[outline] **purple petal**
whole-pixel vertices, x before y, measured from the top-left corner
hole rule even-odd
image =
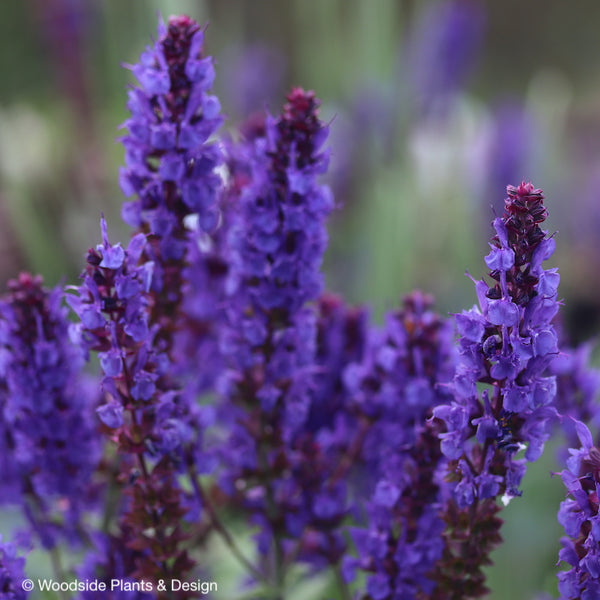
[[[498,325],[504,325],[510,327],[517,325],[519,321],[519,308],[513,302],[506,300],[490,300],[488,306],[488,317],[491,323]]]
[[[97,408],[96,411],[101,421],[109,428],[117,428],[123,425],[123,407],[116,402],[111,402],[111,403],[103,405]]]

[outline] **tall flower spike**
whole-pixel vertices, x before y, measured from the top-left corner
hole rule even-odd
[[[434,584],[426,577],[442,550],[441,532],[444,526],[438,515],[441,499],[435,475],[444,459],[440,450],[436,423],[427,421],[433,407],[450,402],[448,387],[454,368],[453,330],[451,322],[438,316],[432,309],[433,298],[417,291],[404,298],[402,307],[387,316],[385,329],[372,338],[364,360],[347,368],[345,374],[348,397],[354,400],[356,411],[363,414],[371,423],[360,457],[366,469],[358,483],[368,494],[366,527],[352,529],[352,536],[358,551],[358,558],[345,559],[345,574],[351,578],[355,567],[368,573],[365,598],[383,600],[414,597],[420,592],[429,592]]]
[[[324,222],[333,205],[329,189],[317,184],[317,177],[327,167],[327,154],[320,150],[328,131],[318,119],[318,102],[312,92],[294,89],[288,96],[282,115],[277,119],[269,117],[266,123],[266,136],[255,138],[252,162],[252,180],[241,192],[239,213],[229,235],[231,254],[227,323],[222,348],[229,368],[221,387],[226,399],[222,417],[230,423],[231,435],[223,448],[226,470],[222,478],[222,486],[264,526],[259,545],[266,555],[271,553],[275,560],[275,580],[279,586],[284,571],[282,539],[286,534],[286,502],[294,502],[294,484],[289,480],[286,448],[305,422],[309,413],[311,380],[315,357],[316,321],[314,312],[304,305],[320,294],[322,279],[319,270],[327,240]]]
[[[86,269],[82,275],[84,282],[68,300],[80,320],[80,324],[73,329],[86,350],[97,351],[104,377],[102,384],[108,401],[97,410],[99,418],[108,428],[117,429],[124,425],[123,412],[140,408],[148,412],[154,408],[158,379],[166,374],[169,366],[167,357],[153,346],[154,333],[149,326],[150,299],[149,292],[153,270],[153,263],[138,263],[147,239],[141,233],[132,238],[126,250],[119,244],[112,245],[108,239],[106,222],[103,217],[101,223],[103,243],[88,252]]]
[[[134,227],[146,227],[161,238],[162,253],[167,257],[178,258],[184,253],[179,232],[185,215],[197,213],[203,228],[209,230],[215,226],[218,215],[216,208],[216,192],[221,180],[213,171],[220,158],[216,146],[207,142],[222,122],[219,100],[208,93],[214,81],[214,70],[211,58],[202,55],[204,33],[193,20],[186,16],[170,17],[168,24],[160,23],[157,42],[143,53],[139,63],[130,68],[142,86],[130,90],[128,106],[132,117],[124,123],[130,133],[122,139],[126,152],[126,167],[121,170],[121,185],[126,195],[136,194],[140,198],[124,205],[123,212],[124,220]]]
[[[156,333],[155,345],[171,360],[171,387],[185,388],[179,399],[181,420],[170,429],[195,429],[198,435],[203,429],[202,424],[210,420],[209,410],[194,405],[198,393],[206,392],[220,368],[217,349],[215,315],[219,313],[222,284],[227,270],[220,254],[221,227],[214,231],[223,220],[218,204],[222,181],[216,170],[222,163],[222,153],[218,144],[210,139],[222,122],[219,100],[209,92],[215,78],[212,59],[203,54],[204,31],[188,16],[176,16],[159,25],[158,41],[143,53],[139,63],[130,67],[142,86],[130,90],[128,106],[132,116],[125,124],[130,133],[123,138],[126,166],[121,172],[121,186],[126,195],[136,194],[137,199],[124,204],[122,214],[125,221],[148,236],[142,254],[144,261],[153,263],[150,311],[147,324]],[[189,453],[196,453],[201,445],[200,435],[190,442]],[[199,374],[198,359],[205,365]],[[197,228],[190,232],[192,222]]]
[[[479,597],[485,593],[484,578],[480,568],[488,560],[488,553],[499,540],[496,498],[502,498],[505,503],[520,494],[519,485],[525,470],[525,461],[537,461],[550,434],[549,425],[557,414],[553,404],[556,393],[556,377],[548,372],[549,366],[558,355],[557,336],[551,321],[558,310],[557,291],[559,276],[556,269],[544,269],[541,263],[552,255],[555,243],[540,227],[547,215],[542,192],[529,183],[523,183],[517,187],[508,186],[504,215],[494,220],[495,235],[490,242],[491,251],[485,258],[493,282],[491,286],[482,280],[475,283],[480,306],[455,316],[459,336],[460,354],[452,387],[455,396],[452,404],[435,408],[434,415],[445,422],[446,431],[440,435],[442,451],[448,459],[447,477],[453,486],[452,498],[447,504],[444,515],[448,525],[446,533],[446,554],[436,573],[440,596],[457,587],[453,571],[466,552],[471,557],[461,577],[461,597]],[[473,523],[474,515],[484,524],[477,530],[488,534],[462,539]],[[524,458],[515,458],[524,449]]]
[[[172,388],[169,376],[169,359],[156,335],[158,327],[150,324],[152,263],[139,263],[147,240],[145,234],[138,234],[131,239],[127,249],[109,243],[106,222],[101,220],[103,243],[88,252],[86,269],[82,276],[84,282],[68,300],[81,321],[76,331],[86,349],[97,352],[104,375],[103,388],[107,401],[96,411],[112,440],[116,442],[121,459],[121,476],[128,502],[119,524],[124,545],[138,553],[134,561],[136,571],[125,575],[157,582],[160,578],[183,577],[193,565],[180,545],[183,538],[179,521],[186,512],[175,474],[180,450],[190,435],[184,420],[180,419],[177,391]]]
[[[291,427],[295,420],[299,426],[306,417],[308,409],[307,396],[299,391],[306,388],[292,365],[301,368],[310,365],[313,357],[314,333],[314,315],[303,308],[306,302],[316,299],[322,288],[322,276],[319,270],[327,241],[324,221],[334,206],[329,189],[316,183],[317,178],[327,167],[327,153],[320,151],[328,131],[317,118],[318,102],[312,92],[294,89],[289,95],[280,119],[268,118],[266,125],[266,137],[255,139],[256,156],[253,160],[253,180],[242,192],[240,199],[240,217],[232,226],[230,234],[231,260],[229,289],[231,296],[224,347],[233,368],[248,374],[250,369],[259,368],[260,375],[252,385],[267,412],[278,405],[285,413]],[[278,401],[281,393],[276,390],[291,376],[294,382],[288,390],[288,402]]]
[[[289,531],[294,531],[297,539],[287,545],[290,552],[296,554],[297,561],[309,564],[312,572],[330,567],[337,571],[348,550],[343,528],[351,507],[348,481],[356,462],[360,457],[368,423],[354,413],[352,404],[343,384],[342,373],[348,364],[362,359],[366,347],[369,321],[366,308],[350,308],[337,296],[325,293],[318,301],[317,339],[314,375],[311,379],[311,404],[307,420],[294,437],[288,452],[289,467],[293,488],[289,496],[295,500],[289,506],[286,517]]]
[[[210,139],[222,122],[219,100],[209,92],[215,76],[211,58],[203,55],[204,33],[195,21],[186,16],[170,17],[167,25],[160,23],[157,42],[143,53],[139,63],[130,67],[142,87],[130,89],[128,107],[132,116],[124,123],[129,132],[122,140],[125,150],[125,167],[121,171],[121,187],[126,196],[136,195],[137,199],[123,204],[122,216],[125,222],[142,232],[151,234],[144,250],[145,259],[154,262],[152,287],[155,297],[151,321],[160,324],[159,335],[170,347],[181,302],[189,232],[186,228],[186,218],[196,214],[201,231],[213,231],[219,222],[218,192],[222,182],[215,169],[222,161],[220,149]]]
[[[482,39],[486,16],[481,3],[470,0],[444,0],[443,2],[427,5],[416,29],[412,33],[408,54],[411,61],[409,71],[417,97],[418,105],[426,116],[444,116],[448,108],[449,102],[461,89],[470,73]]]
[[[26,512],[45,545],[52,546],[57,542],[49,531],[76,530],[79,514],[83,509],[92,473],[99,459],[100,447],[95,424],[91,417],[96,399],[84,381],[81,371],[83,364],[82,351],[69,341],[69,323],[61,289],[46,290],[41,279],[22,272],[18,279],[9,281],[9,293],[0,300],[0,429],[5,452],[2,461],[10,459],[0,481],[0,498],[24,503],[30,507]],[[13,491],[6,497],[6,489]]]

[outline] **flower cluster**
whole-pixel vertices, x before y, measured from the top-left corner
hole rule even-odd
[[[495,234],[486,262],[495,283],[490,287],[484,280],[475,283],[480,305],[455,316],[460,339],[460,356],[453,381],[454,400],[451,405],[438,408],[433,413],[446,423],[447,432],[442,434],[442,451],[452,461],[457,461],[461,475],[455,489],[455,496],[459,506],[468,506],[476,500],[505,495],[509,497],[519,495],[518,487],[524,471],[522,463],[514,457],[522,449],[526,449],[525,458],[530,461],[538,459],[549,434],[546,425],[555,412],[551,405],[556,394],[556,377],[547,373],[547,369],[558,354],[557,336],[551,321],[558,311],[557,292],[559,277],[556,269],[544,269],[541,263],[552,255],[555,239],[546,235],[538,226],[547,216],[541,191],[527,183],[515,188],[509,186],[504,215],[494,221]],[[483,466],[474,470],[471,452],[484,452],[478,463]],[[477,388],[478,383],[487,385],[479,397]]]
[[[556,269],[544,269],[541,263],[552,255],[555,241],[539,228],[547,215],[542,192],[526,182],[517,187],[508,186],[504,215],[494,220],[495,235],[490,243],[491,251],[485,258],[493,283],[490,287],[483,279],[475,284],[480,306],[456,315],[460,352],[452,385],[453,399],[451,404],[434,408],[434,416],[444,421],[447,430],[440,435],[442,452],[448,458],[447,477],[452,483],[452,495],[445,512],[449,524],[457,525],[457,512],[470,515],[465,522],[471,522],[475,513],[479,522],[488,523],[487,535],[480,539],[473,535],[466,545],[477,543],[481,545],[463,576],[471,577],[465,589],[476,598],[486,592],[480,567],[488,552],[499,540],[496,498],[502,497],[505,503],[520,493],[519,486],[525,471],[525,461],[537,461],[550,434],[550,424],[557,413],[552,404],[557,391],[556,377],[547,370],[558,354],[557,336],[551,321],[558,311],[557,292],[559,277]],[[455,588],[453,569],[459,556],[465,554],[463,536],[465,532],[454,528],[447,536],[447,556],[440,564],[436,577],[442,587]],[[524,459],[515,456],[525,449]]]
[[[439,427],[427,421],[434,406],[446,405],[450,399],[447,385],[452,378],[454,354],[451,323],[432,312],[433,298],[416,291],[404,299],[402,308],[389,314],[384,330],[373,335],[363,361],[349,366],[345,372],[346,387],[356,410],[364,414],[371,422],[361,457],[370,472],[363,475],[361,486],[371,490],[368,511],[368,528],[356,528],[351,532],[360,557],[346,560],[346,569],[357,567],[369,573],[366,586],[368,597],[377,600],[414,596],[420,590],[430,591],[434,585],[427,577],[436,559],[440,557],[443,545],[441,535],[444,525],[440,518],[440,491],[435,476],[443,459],[437,435]]]
[[[600,517],[598,513],[600,488],[600,451],[594,446],[590,430],[581,421],[573,421],[582,446],[579,450],[572,450],[566,469],[562,471],[561,477],[570,497],[561,503],[558,518],[568,537],[564,537],[561,541],[563,547],[559,554],[559,560],[569,564],[571,568],[567,571],[559,572],[559,590],[564,600],[580,598],[586,600],[600,596]]]
[[[264,554],[275,553],[277,577],[281,579],[282,537],[303,530],[298,506],[302,487],[286,474],[300,455],[288,452],[309,416],[316,347],[316,314],[305,303],[318,297],[322,284],[319,269],[326,243],[324,220],[332,208],[331,192],[315,180],[326,169],[327,155],[320,150],[328,132],[317,116],[318,102],[313,93],[295,89],[290,94],[280,118],[267,117],[263,135],[258,135],[251,141],[250,164],[251,181],[240,189],[238,213],[233,215],[227,241],[230,253],[224,332],[221,347],[227,368],[219,385],[226,400],[222,408],[222,420],[231,424],[226,445],[222,449],[227,467],[221,479],[222,488],[251,513],[262,529],[259,547]]]
[[[92,415],[96,394],[82,377],[83,355],[81,349],[69,341],[67,312],[62,303],[63,292],[59,287],[49,291],[43,287],[41,278],[22,273],[18,279],[9,282],[9,294],[0,301],[0,425],[4,482],[0,494],[0,498],[11,503],[25,503],[28,507],[26,514],[47,546],[54,546],[57,532],[77,529],[80,514],[88,500],[92,474],[99,460],[100,445]],[[63,528],[56,519],[61,513],[64,519]]]
[[[202,229],[210,230],[215,227],[218,217],[216,204],[219,179],[213,169],[220,159],[216,146],[206,143],[222,122],[219,100],[208,93],[215,75],[211,57],[202,57],[203,33],[195,22],[187,17],[176,17],[169,20],[168,25],[160,23],[157,42],[142,54],[140,62],[131,68],[142,87],[130,90],[128,105],[132,117],[124,123],[130,133],[122,139],[126,152],[126,166],[121,172],[121,186],[126,196],[137,194],[139,199],[124,204],[123,217],[133,227],[147,226],[148,230],[161,238],[160,251],[165,257],[177,259],[183,257],[184,249],[181,236],[182,221],[186,214],[199,214]]]
[[[25,600],[29,594],[22,587],[22,582],[25,578],[24,572],[25,560],[17,555],[16,547],[10,543],[3,543],[1,535],[0,537],[0,597],[4,600]]]
[[[413,33],[409,55],[412,59],[409,67],[419,106],[426,116],[444,116],[453,97],[462,86],[470,73],[483,36],[485,13],[479,3],[468,0],[451,0],[430,6],[424,12],[417,28]]]
[[[127,249],[108,241],[106,222],[102,219],[103,243],[89,250],[83,284],[68,300],[81,322],[75,334],[84,348],[97,352],[104,375],[102,385],[106,401],[96,411],[122,455],[120,467],[123,481],[129,481],[126,491],[128,502],[120,519],[120,527],[125,547],[139,551],[134,563],[136,570],[130,576],[146,577],[153,581],[187,572],[191,565],[185,551],[178,547],[183,538],[177,524],[187,510],[182,506],[181,491],[174,477],[182,447],[190,436],[176,390],[172,389],[168,374],[170,363],[164,348],[165,342],[157,337],[157,326],[150,326],[152,262],[140,262],[146,242],[145,234],[134,235]],[[176,556],[175,565],[168,565],[161,557],[165,551]]]
[[[126,196],[136,195],[138,199],[124,203],[122,214],[125,221],[134,228],[150,235],[143,251],[145,259],[153,263],[152,287],[154,298],[150,320],[160,325],[157,335],[168,342],[166,350],[169,354],[179,331],[193,329],[202,334],[196,337],[196,346],[214,351],[215,344],[204,341],[214,338],[210,322],[196,311],[184,310],[182,306],[188,263],[200,257],[187,255],[195,252],[196,240],[189,240],[188,219],[193,216],[201,231],[214,231],[219,221],[218,193],[222,181],[216,170],[222,161],[220,149],[210,139],[221,124],[220,103],[216,96],[209,94],[215,75],[211,57],[203,55],[204,34],[198,25],[187,16],[169,18],[168,24],[160,23],[157,42],[143,53],[139,62],[131,68],[141,86],[130,89],[128,105],[131,115],[124,125],[130,133],[121,139],[125,149],[126,167],[121,170],[121,187]],[[180,374],[195,369],[181,360]],[[184,339],[179,356],[190,350],[190,343]],[[192,389],[203,386],[187,373]],[[187,290],[187,296],[200,305],[205,297],[196,298]]]
[[[142,233],[133,237],[126,251],[120,244],[112,245],[108,239],[106,221],[102,219],[103,243],[88,252],[86,270],[83,275],[84,283],[76,290],[78,294],[69,296],[68,302],[81,321],[72,333],[87,350],[97,352],[104,375],[102,385],[108,401],[97,409],[102,422],[111,429],[118,429],[124,425],[124,410],[131,410],[131,403],[147,404],[155,395],[157,379],[168,370],[168,360],[163,354],[155,352],[152,346],[152,333],[148,327],[149,293],[153,267],[152,262],[138,265],[146,240]]]
[[[558,514],[567,534],[559,557],[571,567],[558,575],[562,597],[590,599],[600,595],[600,538],[598,522],[600,455],[583,420],[600,423],[594,399],[600,386],[599,375],[588,367],[589,346],[565,351],[555,328],[559,274],[542,266],[554,251],[554,239],[540,228],[547,215],[542,192],[529,183],[509,187],[502,216],[496,218],[488,256],[489,279],[475,282],[479,305],[447,319],[433,312],[434,298],[415,290],[376,327],[366,307],[354,308],[325,290],[321,266],[328,239],[325,223],[334,207],[331,191],[319,181],[329,167],[328,128],[319,118],[319,102],[313,92],[293,87],[279,115],[252,116],[236,135],[214,138],[221,121],[219,101],[209,93],[214,77],[213,61],[203,53],[204,33],[190,17],[174,17],[159,24],[157,40],[131,68],[140,85],[129,91],[125,168],[121,172],[121,189],[134,198],[123,205],[122,217],[134,230],[127,244],[110,243],[105,218],[101,219],[101,243],[89,249],[79,285],[47,291],[39,278],[23,273],[0,302],[0,501],[23,507],[30,538],[51,551],[57,577],[61,574],[60,551],[86,552],[77,573],[81,579],[128,584],[105,597],[168,600],[200,597],[190,582],[211,567],[203,555],[217,535],[247,572],[240,584],[253,597],[283,599],[296,579],[329,572],[343,600],[457,600],[486,594],[484,567],[500,539],[500,502],[518,496],[527,461],[538,459],[556,421],[577,434],[584,448],[573,451],[562,477],[569,494]],[[15,545],[0,543],[0,599],[22,599],[23,562]],[[442,46],[465,45],[454,35],[477,18],[476,6],[455,2]],[[462,78],[465,56],[439,91],[423,89],[440,98]],[[230,529],[234,520],[253,532],[253,554]],[[100,376],[88,385],[80,370],[94,354]],[[180,581],[180,590],[168,590],[158,583]],[[71,308],[75,322],[69,323],[63,300]],[[149,581],[152,592],[135,586]]]
[[[243,379],[249,379],[250,392],[244,396],[255,399],[266,413],[282,409],[291,427],[302,424],[308,412],[307,396],[304,392],[306,379],[299,371],[313,361],[315,315],[302,307],[306,302],[316,298],[321,288],[320,264],[326,243],[324,219],[333,207],[328,188],[315,184],[316,177],[326,166],[326,156],[318,151],[326,136],[326,130],[317,118],[317,102],[313,94],[297,89],[291,93],[281,119],[268,119],[265,137],[258,137],[254,142],[255,153],[252,164],[253,181],[241,190],[239,216],[232,224],[229,239],[231,254],[228,287],[227,326],[222,345],[230,365],[229,378],[238,391]],[[286,402],[279,400],[285,389]]]

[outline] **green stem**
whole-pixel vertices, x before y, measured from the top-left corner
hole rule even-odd
[[[284,596],[285,569],[283,547],[282,549],[281,539],[277,530],[276,516],[278,511],[277,503],[275,501],[272,488],[270,484],[271,480],[265,481],[267,510],[267,516],[272,526],[272,531],[274,548],[273,561],[273,568],[274,600],[283,600]],[[263,473],[269,472],[268,467],[268,462],[265,455],[265,449],[262,444],[259,450],[259,459]]]
[[[213,506],[198,480],[197,475],[190,466],[188,474],[191,484],[198,499],[201,504],[206,510],[209,516],[211,524],[214,529],[221,537],[236,559],[241,563],[243,567],[259,581],[265,581],[265,575],[248,559],[244,555],[238,547],[233,537],[222,522]]]
[[[60,582],[67,582],[61,559],[60,552],[57,546],[54,546],[50,551],[50,557],[52,565],[53,572],[56,579]],[[67,594],[65,590],[59,591],[59,595],[62,600],[69,600],[69,596]]]
[[[351,600],[351,595],[350,590],[343,576],[341,569],[340,563],[338,562],[333,566],[334,574],[336,579],[337,585],[338,590],[340,594],[340,600]]]

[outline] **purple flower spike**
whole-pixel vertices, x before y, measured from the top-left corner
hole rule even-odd
[[[154,347],[159,348],[165,360],[178,365],[170,374],[172,381],[162,387],[184,387],[187,407],[182,400],[177,406],[193,420],[195,392],[204,392],[220,370],[216,337],[216,315],[220,313],[222,285],[228,267],[221,257],[224,236],[223,181],[217,170],[223,163],[221,146],[211,139],[223,121],[219,100],[209,93],[215,76],[212,59],[204,54],[204,33],[196,22],[186,16],[176,16],[160,24],[157,42],[145,51],[133,70],[142,87],[130,90],[128,106],[132,116],[124,123],[129,132],[123,139],[126,166],[121,172],[121,186],[125,195],[137,197],[123,206],[122,218],[144,235],[143,245],[137,244],[138,257],[145,261],[148,277],[117,281],[117,295],[130,304],[139,289],[152,292],[148,298],[149,312],[142,318],[128,319],[123,331],[136,342],[142,342],[155,334]],[[133,377],[131,392],[134,400],[148,401],[155,394],[156,382],[146,373],[141,372]],[[214,368],[197,369],[198,361],[204,362],[209,357]],[[111,256],[119,251],[112,247]]]
[[[437,565],[433,577],[441,595],[458,586],[452,566],[456,553],[466,553],[458,541],[464,533],[459,524],[475,523],[472,507],[476,507],[477,521],[488,522],[488,535],[472,537],[473,556],[460,576],[464,597],[477,598],[486,593],[481,567],[499,540],[498,497],[505,502],[520,494],[519,485],[525,470],[525,461],[534,461],[541,455],[545,441],[550,437],[550,426],[558,417],[554,404],[557,388],[556,377],[550,368],[558,353],[557,335],[551,322],[558,309],[557,294],[558,273],[542,268],[542,262],[552,254],[554,243],[540,227],[547,215],[542,192],[526,182],[517,187],[509,186],[503,216],[493,222],[495,234],[490,243],[491,251],[485,260],[493,282],[490,288],[485,281],[475,282],[480,305],[455,317],[459,333],[460,354],[453,383],[455,399],[450,407],[434,408],[434,415],[445,423],[446,431],[440,435],[442,450],[448,459],[446,475],[453,488],[453,498],[447,501],[444,518],[449,525],[445,534],[446,548],[444,559]],[[489,389],[477,392],[482,383]],[[515,458],[524,449],[524,458]],[[554,280],[552,285],[545,285],[549,278]]]
[[[446,0],[435,4],[428,5],[411,37],[409,49],[409,71],[420,108],[428,116],[445,115],[451,100],[463,87],[474,66],[475,58],[483,37],[486,16],[481,3],[471,0]]]
[[[168,24],[160,23],[158,40],[143,53],[139,63],[131,68],[142,86],[130,90],[128,106],[132,115],[124,124],[129,133],[121,139],[125,149],[125,166],[121,171],[120,182],[124,195],[137,197],[123,205],[122,216],[127,223],[138,230],[151,235],[144,249],[145,260],[154,262],[153,290],[156,295],[150,321],[161,324],[161,337],[167,341],[168,351],[173,342],[175,317],[179,315],[184,281],[183,273],[188,255],[189,233],[184,221],[192,215],[197,215],[197,221],[202,229],[213,231],[219,223],[218,199],[222,181],[215,169],[222,163],[221,151],[210,139],[222,123],[219,100],[208,93],[214,80],[212,58],[203,55],[204,35],[198,24],[186,16],[170,17]],[[122,249],[113,247],[103,266],[115,266]]]
[[[441,533],[445,525],[438,515],[441,503],[441,492],[434,475],[445,461],[439,444],[440,421],[429,419],[433,408],[454,422],[465,423],[469,416],[452,412],[448,385],[452,378],[454,363],[451,322],[440,317],[432,311],[432,298],[420,292],[414,292],[404,299],[402,308],[388,315],[385,331],[374,334],[362,363],[346,370],[347,395],[356,412],[362,412],[371,423],[360,458],[368,466],[360,482],[361,492],[366,488],[369,495],[367,528],[363,535],[353,535],[359,556],[357,566],[368,573],[367,588],[370,595],[361,598],[371,598],[375,592],[383,599],[418,597],[420,593],[429,591],[433,585],[428,575],[443,550]]]
[[[85,381],[81,372],[84,360],[81,349],[71,343],[66,309],[63,305],[63,292],[58,288],[49,291],[43,287],[41,278],[22,273],[18,279],[9,282],[9,293],[0,300],[0,464],[3,468],[0,486],[0,500],[11,502],[34,502],[40,510],[27,515],[36,532],[40,535],[46,524],[56,517],[50,509],[51,502],[59,497],[64,498],[65,526],[75,528],[87,497],[82,492],[90,482],[92,473],[99,459],[100,445],[91,416],[96,398]],[[56,543],[55,536],[44,533],[41,538],[50,547]],[[55,528],[57,534],[61,528]]]
[[[493,222],[496,233],[491,243],[492,252],[486,258],[494,284],[480,298],[480,308],[474,308],[457,316],[457,326],[460,333],[461,358],[454,381],[454,387],[461,402],[454,403],[452,411],[466,411],[472,424],[479,423],[477,436],[480,444],[492,442],[505,457],[507,469],[515,451],[522,446],[542,444],[549,434],[544,427],[518,431],[523,423],[538,416],[541,423],[546,423],[551,415],[544,407],[552,403],[556,390],[555,376],[547,370],[558,355],[557,338],[551,320],[557,310],[556,287],[543,290],[552,294],[540,294],[539,285],[549,274],[557,277],[555,270],[544,271],[538,256],[549,257],[545,245],[548,239],[538,226],[547,216],[541,191],[524,182],[517,188],[509,186],[504,215]],[[435,414],[446,422],[448,435],[460,436],[465,442],[469,436],[469,428],[458,425],[446,415],[447,408],[443,414],[439,409]],[[484,402],[476,397],[475,383],[486,383],[494,386],[488,402]],[[482,424],[494,422],[499,424],[497,428]],[[465,380],[471,379],[471,386],[465,386]],[[471,389],[471,394],[465,397],[464,392]]]
[[[283,536],[293,532],[299,537],[306,523],[340,523],[345,513],[345,486],[338,485],[320,497],[318,474],[306,473],[305,483],[312,494],[302,490],[294,473],[305,473],[307,465],[320,460],[318,450],[302,433],[316,415],[311,410],[312,391],[316,388],[317,316],[308,302],[316,300],[322,288],[321,263],[327,240],[325,221],[333,207],[330,191],[317,180],[327,167],[327,152],[321,149],[328,131],[318,117],[318,101],[312,92],[295,89],[288,95],[282,114],[278,118],[267,117],[263,132],[248,142],[248,183],[240,188],[237,211],[231,214],[232,222],[227,241],[231,252],[225,300],[226,321],[221,342],[221,350],[228,369],[219,383],[225,397],[221,419],[231,424],[229,437],[221,450],[225,467],[221,480],[222,488],[263,527],[258,539],[261,553],[274,553],[281,559]],[[334,549],[337,557],[343,544],[338,531],[330,537],[318,536],[310,541]],[[313,506],[316,497],[323,499]]]
[[[142,260],[147,242],[145,235],[140,233],[132,237],[126,250],[109,242],[105,218],[101,219],[103,243],[88,251],[86,268],[81,277],[84,281],[67,300],[81,321],[74,329],[74,334],[87,351],[97,351],[104,377],[102,384],[105,402],[96,411],[98,419],[125,459],[121,463],[121,482],[130,482],[124,486],[124,495],[128,497],[128,509],[119,517],[119,535],[123,547],[135,549],[132,559],[137,570],[124,573],[127,578],[145,577],[156,582],[176,572],[183,578],[193,564],[180,546],[183,536],[179,530],[179,522],[186,511],[182,505],[182,491],[174,476],[184,451],[183,447],[193,435],[188,434],[190,415],[187,404],[178,396],[178,391],[172,380],[167,345],[159,336],[159,325],[152,322],[151,310],[155,297],[151,289],[154,263]],[[147,535],[148,518],[152,519],[158,539],[169,539],[168,556],[173,558],[177,571],[167,569],[166,561],[156,561],[146,547],[153,542]],[[159,508],[152,503],[151,498],[169,498],[167,505]],[[140,477],[131,478],[132,459],[141,473]]]
[[[317,177],[326,167],[328,155],[320,150],[325,129],[317,116],[319,104],[313,93],[295,89],[289,95],[281,118],[267,120],[266,137],[254,141],[254,156],[251,160],[253,180],[241,193],[239,217],[232,225],[229,237],[232,254],[228,286],[231,302],[225,352],[236,368],[244,370],[253,363],[257,366],[264,363],[260,384],[255,391],[264,402],[271,403],[276,396],[273,390],[294,373],[299,382],[288,389],[301,404],[287,404],[286,414],[299,425],[308,415],[305,394],[298,392],[306,380],[298,371],[311,363],[314,343],[310,332],[314,330],[314,317],[302,307],[305,303],[316,298],[321,291],[322,283],[319,271],[327,240],[323,222],[333,207],[329,189],[316,183]],[[270,355],[265,364],[265,352]]]
[[[161,207],[165,207],[180,219],[190,212],[182,201],[182,189],[194,183],[203,184],[203,202],[196,206],[214,204],[215,192],[220,180],[212,171],[220,159],[215,147],[205,142],[222,123],[218,100],[207,93],[215,77],[210,57],[202,57],[203,34],[196,23],[188,17],[171,17],[167,26],[162,25],[158,41],[142,55],[142,61],[132,69],[143,87],[131,90],[128,104],[132,117],[124,123],[130,133],[122,139],[126,152],[126,167],[120,175],[125,195],[138,194],[139,200],[134,201],[144,223],[151,224],[153,214]],[[133,209],[129,203],[128,212]]]

